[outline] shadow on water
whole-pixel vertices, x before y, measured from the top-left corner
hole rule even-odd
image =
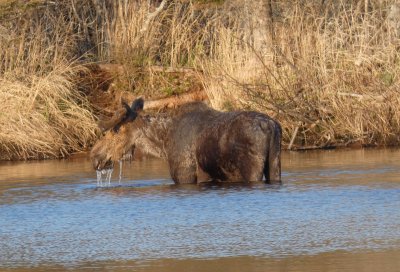
[[[96,188],[96,177],[88,159],[21,163],[0,163],[0,270],[25,271],[60,270],[151,271],[266,271],[322,271],[398,271],[400,254],[400,150],[391,149],[379,150],[288,152],[283,154],[283,183],[270,185],[264,183],[242,184],[208,183],[197,185],[174,185],[169,176],[167,165],[160,160],[146,160],[124,165],[124,177],[120,185],[116,172],[111,187]]]

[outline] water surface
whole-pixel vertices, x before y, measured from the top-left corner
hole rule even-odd
[[[311,271],[397,271],[400,265],[400,150],[350,150],[283,153],[283,185],[254,184],[175,186],[169,176],[166,164],[160,160],[149,159],[124,165],[122,182],[118,185],[118,171],[114,171],[114,181],[111,188],[96,188],[96,173],[91,168],[90,162],[85,159],[20,163],[0,163],[0,270],[27,271],[76,269],[81,270],[136,271],[268,271]]]

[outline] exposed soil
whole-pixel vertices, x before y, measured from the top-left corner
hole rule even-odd
[[[87,71],[81,73],[81,77],[79,81],[80,90],[85,94],[93,108],[95,114],[99,119],[111,117],[121,104],[121,100],[125,101],[129,104],[138,97],[143,97],[145,100],[145,109],[153,109],[157,110],[176,107],[182,104],[194,101],[203,101],[208,99],[206,94],[198,77],[192,69],[184,69],[170,70],[157,67],[153,67],[151,72],[154,82],[156,78],[162,79],[167,74],[174,79],[174,83],[180,81],[185,83],[185,89],[182,88],[183,84],[174,84],[168,82],[172,90],[180,90],[169,93],[152,91],[139,94],[136,89],[129,89],[128,77],[129,76],[123,66],[114,64],[93,64],[87,66]],[[140,78],[134,79],[138,85],[142,85],[144,80],[147,80],[142,76],[145,72],[141,71],[132,75]]]

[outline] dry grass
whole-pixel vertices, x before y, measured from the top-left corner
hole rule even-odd
[[[323,6],[320,1],[274,1],[274,46],[262,53],[253,46],[246,32],[247,23],[242,23],[248,12],[228,5],[229,1],[200,1],[200,7],[190,1],[172,1],[150,20],[148,14],[155,11],[159,2],[150,5],[145,1],[100,0],[86,1],[16,1],[0,1],[0,99],[3,103],[0,115],[0,159],[27,159],[65,156],[72,152],[87,148],[95,137],[95,120],[80,86],[85,86],[75,81],[83,68],[81,64],[98,61],[123,64],[125,73],[118,88],[150,96],[165,96],[188,90],[192,79],[144,68],[156,65],[170,68],[189,67],[196,69],[213,106],[222,109],[255,109],[267,113],[281,121],[284,131],[284,144],[288,144],[294,131],[298,131],[294,143],[296,147],[340,145],[355,143],[366,145],[398,145],[400,141],[399,74],[399,32],[390,28],[386,19],[388,10],[394,0],[370,1],[365,11],[364,1],[325,1]]]
[[[314,146],[347,145],[355,142],[364,145],[390,145],[399,143],[400,128],[399,85],[399,39],[387,24],[386,15],[391,1],[383,2],[381,6],[376,3],[366,12],[359,6],[352,6],[342,0],[334,7],[327,6],[325,10],[319,10],[312,6],[302,6],[300,2],[286,8],[279,21],[275,23],[276,51],[267,53],[264,58],[247,43],[239,38],[241,34],[228,29],[220,30],[219,41],[215,46],[215,54],[205,65],[209,77],[205,79],[208,93],[215,99],[214,104],[219,107],[245,107],[267,112],[280,120],[284,129],[284,143],[288,144],[296,128],[299,127],[295,143],[298,147],[305,146]]]
[[[179,93],[190,88],[186,81],[194,79],[189,76],[188,80],[178,75],[180,82],[176,81],[177,74],[154,72],[150,69],[143,72],[143,67],[160,66],[168,68],[189,67],[194,67],[197,62],[208,54],[211,30],[214,26],[217,12],[200,9],[196,9],[190,1],[182,2],[169,2],[160,13],[149,21],[149,13],[156,12],[156,6],[150,6],[133,2],[115,1],[108,12],[109,17],[104,17],[100,29],[95,33],[98,33],[98,56],[100,60],[122,64],[125,68],[125,76],[118,86],[124,89],[149,96],[162,96]]]
[[[72,152],[87,149],[96,136],[96,121],[82,92],[82,86],[87,86],[75,81],[84,74],[82,64],[94,61],[117,62],[126,67],[126,86],[120,86],[130,90],[154,95],[158,92],[165,96],[188,89],[186,78],[182,84],[178,77],[163,73],[152,73],[143,75],[142,67],[153,64],[172,67],[189,65],[194,59],[202,54],[201,48],[197,48],[199,35],[204,35],[204,14],[200,12],[194,16],[191,3],[176,3],[168,6],[157,16],[146,25],[147,14],[156,8],[143,2],[129,1],[85,1],[81,0],[67,1],[10,1],[0,1],[0,100],[5,102],[0,115],[0,160],[50,158],[66,156]],[[144,89],[143,78],[154,87]]]
[[[71,31],[67,31],[69,24],[63,17],[57,17],[50,25],[48,20],[29,22],[22,18],[14,28],[11,24],[7,25],[7,33],[1,37],[0,50],[0,99],[2,103],[0,117],[0,160],[21,159],[30,159],[64,157],[73,152],[88,148],[89,143],[94,140],[96,127],[94,118],[89,110],[90,108],[85,99],[77,90],[77,86],[74,82],[75,75],[83,68],[75,63],[70,59],[71,49],[76,45]]]

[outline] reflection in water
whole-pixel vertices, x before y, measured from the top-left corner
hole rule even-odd
[[[351,150],[283,153],[283,185],[250,184],[196,185],[177,186],[172,183],[165,163],[158,160],[146,160],[124,165],[121,186],[116,181],[111,187],[97,188],[95,172],[88,160],[56,161],[0,164],[0,269],[35,270],[74,268],[80,270],[87,268],[114,271],[263,271],[267,268],[274,271],[398,271],[400,255],[400,150]],[[119,180],[117,172],[112,180]]]

